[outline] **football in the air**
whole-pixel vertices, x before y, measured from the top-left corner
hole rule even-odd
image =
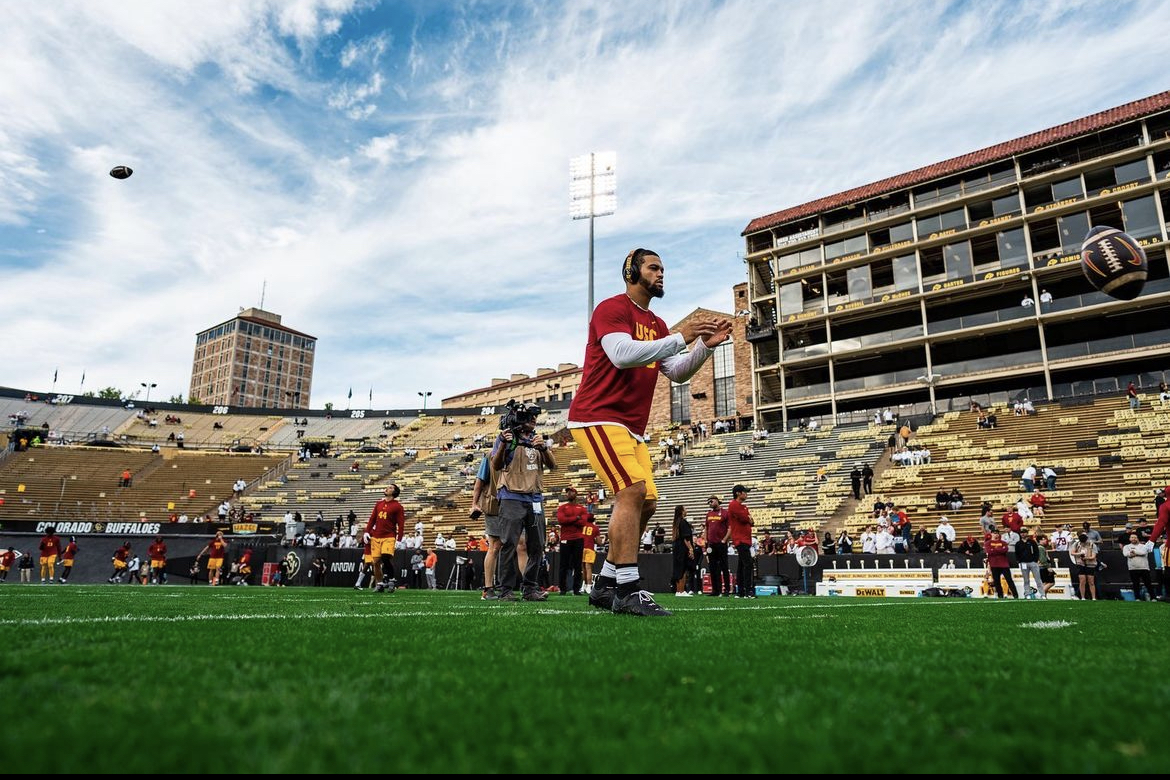
[[[1144,250],[1134,238],[1113,227],[1097,226],[1090,229],[1082,243],[1081,254],[1081,265],[1083,273],[1093,286],[1108,295],[1121,300],[1132,300],[1140,294],[1147,278],[1148,264]]]
[[[118,165],[111,169],[109,173],[113,178],[120,179],[127,179],[132,175],[133,171],[129,166]]]

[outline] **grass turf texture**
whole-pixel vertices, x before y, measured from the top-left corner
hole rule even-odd
[[[0,589],[0,672],[6,704],[0,746],[9,773],[541,772],[554,773],[933,772],[1161,772],[1167,749],[1159,719],[1170,693],[1165,674],[1170,649],[1170,608],[1165,604],[771,597],[748,601],[659,597],[675,616],[645,619],[599,613],[582,598],[551,595],[547,603],[481,603],[476,592],[399,592],[386,596],[340,589],[303,589],[97,586],[5,586]]]

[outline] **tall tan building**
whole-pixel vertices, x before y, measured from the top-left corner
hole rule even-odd
[[[215,405],[266,408],[305,409],[309,407],[316,338],[282,325],[280,315],[254,308],[243,310],[233,319],[198,333],[193,363],[189,395],[193,401]]]

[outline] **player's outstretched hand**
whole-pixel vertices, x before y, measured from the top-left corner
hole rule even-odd
[[[706,339],[713,336],[717,331],[716,321],[711,319],[695,319],[683,324],[678,331],[684,338],[685,343],[689,344],[697,338],[701,338]]]
[[[730,337],[732,329],[733,323],[729,320],[725,318],[717,318],[713,323],[715,330],[710,336],[704,336],[703,341],[708,348],[713,348],[726,341]]]

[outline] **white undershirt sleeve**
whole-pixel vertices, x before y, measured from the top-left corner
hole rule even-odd
[[[707,347],[701,338],[695,340],[690,351],[679,354],[663,359],[660,364],[660,371],[674,382],[683,383],[689,380],[698,370],[714,350]]]
[[[621,332],[608,333],[601,338],[601,345],[607,356],[616,367],[621,369],[645,366],[677,354],[686,348],[682,334],[673,333],[663,338],[651,341],[635,341],[630,334]]]

